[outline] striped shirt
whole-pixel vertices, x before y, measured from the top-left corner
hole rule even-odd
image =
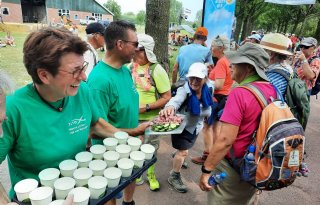
[[[290,78],[290,71],[289,73],[290,68],[283,66],[285,65],[277,64],[273,64],[269,66],[266,72],[266,74],[270,81],[274,86],[278,88],[282,95],[284,95],[286,91],[287,85],[288,83],[285,77],[279,73],[273,71],[276,70],[276,69],[284,71],[287,75],[288,78]],[[287,64],[286,66],[288,66]]]

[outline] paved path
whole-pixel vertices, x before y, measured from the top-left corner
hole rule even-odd
[[[306,135],[306,150],[309,155],[306,160],[311,171],[309,177],[305,178],[298,178],[290,187],[271,192],[263,192],[261,198],[260,205],[294,205],[298,204],[319,205],[320,203],[320,189],[318,183],[320,179],[320,157],[319,159],[320,147],[319,131],[320,121],[320,99],[316,101],[313,96],[311,109],[312,113],[309,119]],[[190,163],[190,167],[186,170],[182,170],[182,175],[186,183],[190,190],[187,194],[181,194],[173,191],[167,182],[168,174],[172,166],[170,153],[174,151],[171,146],[170,138],[167,137],[162,140],[158,155],[157,171],[157,175],[161,185],[160,191],[156,192],[151,192],[148,188],[147,184],[138,187],[135,196],[135,201],[140,205],[191,205],[206,204],[206,193],[202,192],[198,186],[198,179],[201,173],[200,166]],[[0,181],[5,184],[6,189],[9,187],[8,177],[6,163],[2,163],[0,167]],[[203,142],[200,137],[195,146],[190,151],[191,156],[197,155],[202,152]],[[117,204],[121,204],[119,200]]]

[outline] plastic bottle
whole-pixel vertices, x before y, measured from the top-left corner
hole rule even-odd
[[[224,172],[222,172],[218,174],[215,174],[211,176],[210,177],[208,181],[208,184],[211,186],[217,185],[221,183],[227,176],[228,175]]]
[[[254,161],[255,159],[254,153],[255,151],[255,146],[254,145],[250,145],[249,148],[249,150],[247,151],[249,151],[247,155],[246,154],[246,159],[249,161]]]

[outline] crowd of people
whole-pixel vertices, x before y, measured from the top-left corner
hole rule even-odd
[[[192,148],[200,134],[205,139],[203,155],[192,157],[192,162],[202,165],[199,185],[202,191],[208,191],[208,204],[257,204],[258,200],[256,188],[240,179],[239,174],[230,163],[232,156],[239,159],[243,157],[259,124],[262,108],[252,93],[238,85],[252,84],[262,91],[269,103],[278,96],[275,87],[284,95],[290,77],[295,74],[306,84],[308,100],[320,72],[320,59],[316,57],[317,40],[311,37],[304,38],[299,43],[300,52],[294,55],[285,35],[272,33],[263,36],[253,33],[236,51],[230,52],[230,40],[223,36],[217,36],[208,48],[205,43],[208,36],[208,30],[202,26],[196,29],[193,43],[180,47],[173,69],[172,83],[176,91],[173,97],[168,74],[158,61],[154,52],[155,42],[152,36],[145,34],[137,35],[134,24],[121,20],[111,22],[106,28],[98,23],[91,23],[86,27],[87,43],[65,28],[44,28],[29,34],[24,44],[23,51],[24,64],[33,82],[17,90],[9,96],[4,97],[13,89],[5,74],[0,73],[0,163],[7,157],[11,182],[10,199],[14,196],[13,186],[24,178],[38,178],[38,173],[45,168],[57,167],[61,161],[72,158],[92,144],[102,144],[102,140],[121,130],[134,137],[140,137],[144,143],[152,144],[158,151],[160,144],[160,137],[156,135],[148,136],[143,133],[157,115],[168,118],[179,113],[185,115],[186,126],[181,134],[173,134],[171,138],[172,146],[177,151],[173,154],[172,169],[168,175],[168,182],[177,192],[186,193],[188,189],[181,176],[181,168],[187,168],[186,161],[188,150]],[[144,183],[144,175],[127,185],[124,191],[122,205],[134,205],[135,186]],[[147,169],[147,178],[151,191],[160,190],[160,184],[156,176],[156,163]],[[213,171],[228,173],[224,182],[216,186],[208,185],[208,179]],[[105,56],[100,60],[95,50],[106,46]],[[116,204],[116,199],[121,198],[122,192],[113,199],[106,204]],[[287,60],[292,56],[292,62]],[[67,203],[73,203],[71,198]]]

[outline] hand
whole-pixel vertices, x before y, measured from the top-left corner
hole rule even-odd
[[[146,111],[146,105],[144,105],[140,104],[139,107],[139,111],[140,115],[141,113],[145,113]]]
[[[306,60],[306,58],[303,52],[299,52],[296,54],[298,59],[300,62],[304,60]]]
[[[63,203],[63,205],[72,205],[73,203],[73,198],[74,198],[73,194],[69,194],[66,199]]]
[[[207,174],[203,173],[200,177],[199,186],[202,191],[207,191],[207,192],[212,190],[214,188],[208,184],[208,181],[210,177],[210,174]]]
[[[175,108],[173,106],[169,106],[165,108],[159,112],[160,117],[161,116],[165,116],[163,117],[168,118],[170,116],[174,116],[175,114]]]
[[[137,135],[141,135],[144,134],[145,130],[150,126],[152,125],[152,122],[150,121],[146,122],[144,122],[140,124],[139,125],[136,129]]]

